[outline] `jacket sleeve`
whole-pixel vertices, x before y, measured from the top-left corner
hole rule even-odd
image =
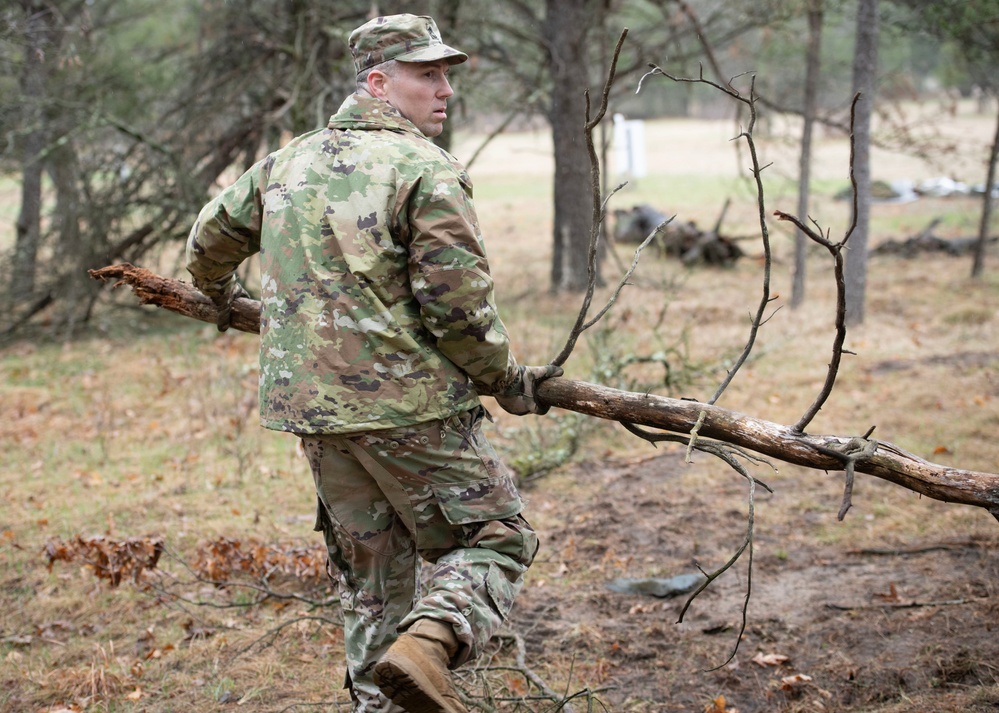
[[[234,272],[244,260],[259,251],[262,213],[261,180],[265,178],[266,168],[270,162],[269,157],[251,168],[236,181],[203,207],[188,237],[186,253],[187,270],[192,276],[194,285],[204,294],[210,297],[222,295],[228,284],[235,279]]]
[[[467,374],[478,392],[484,394],[495,393],[513,375],[517,362],[511,350],[509,337],[497,311],[493,285],[471,196],[471,188],[466,173],[447,165],[445,170],[426,171],[410,195],[404,210],[408,214],[410,279],[413,292],[420,305],[423,324],[434,337],[441,352]]]

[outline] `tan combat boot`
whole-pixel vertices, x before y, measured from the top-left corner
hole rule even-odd
[[[422,618],[410,627],[387,651],[374,668],[374,681],[384,694],[409,713],[467,713],[467,709],[461,702],[447,667],[458,649],[459,643],[450,625],[434,619]]]

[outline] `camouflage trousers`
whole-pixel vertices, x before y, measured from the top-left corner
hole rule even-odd
[[[400,710],[380,693],[372,679],[373,666],[401,632],[421,617],[428,617],[452,624],[460,644],[453,668],[476,656],[507,616],[538,548],[537,535],[520,513],[523,506],[513,480],[480,429],[483,409],[479,408],[450,418],[406,427],[348,435],[304,436],[302,440],[313,473],[319,504],[316,530],[322,530],[329,555],[330,574],[338,584],[343,612],[348,681],[356,713],[395,713]],[[422,561],[428,562],[426,576],[421,576]]]

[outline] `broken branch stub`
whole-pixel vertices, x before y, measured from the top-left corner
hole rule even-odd
[[[182,281],[164,277],[144,268],[136,267],[128,262],[88,271],[91,278],[103,281],[115,280],[114,289],[124,285],[130,286],[141,304],[153,305],[200,321],[216,324],[217,310],[211,301],[193,286]],[[239,298],[233,304],[231,327],[239,331],[260,334],[260,302],[251,299]]]

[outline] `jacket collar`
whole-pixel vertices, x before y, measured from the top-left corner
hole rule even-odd
[[[377,130],[384,129],[413,133],[422,138],[427,138],[414,124],[400,114],[397,109],[383,100],[354,93],[347,97],[338,110],[330,119],[328,125],[329,129]]]

